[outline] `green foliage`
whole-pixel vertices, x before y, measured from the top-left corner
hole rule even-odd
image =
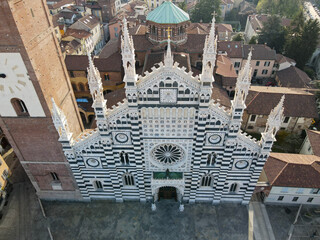
[[[259,0],[256,10],[260,13],[277,14],[290,18],[294,17],[302,8],[302,1],[300,0]]]
[[[240,33],[236,35],[232,38],[232,41],[243,41],[244,39],[242,34]]]
[[[185,2],[179,2],[177,5],[177,6],[186,12],[187,12],[187,3]]]
[[[270,48],[275,49],[277,53],[282,53],[284,45],[285,45],[286,36],[287,32],[281,24],[281,20],[278,16],[274,15],[273,15],[269,17],[268,18],[267,22],[265,22],[263,27],[259,36],[258,42],[261,44],[265,44],[266,43]]]
[[[294,20],[288,34],[285,47],[285,55],[293,59],[297,62],[297,67],[303,69],[305,65],[308,61],[317,47],[318,37],[320,32],[320,28],[319,24],[317,20],[312,20],[310,19],[305,22],[299,13]]]
[[[315,79],[316,75],[314,70],[311,68],[307,66],[305,66],[303,70],[304,70],[304,71],[312,80]]]
[[[239,18],[238,11],[239,13],[238,9],[234,8],[230,11],[231,12],[226,13],[225,19],[223,20],[228,21],[240,21],[240,16]]]
[[[304,139],[299,135],[298,134],[290,133],[286,131],[282,130],[280,130],[277,135],[276,138],[277,141],[275,142],[273,146],[272,151],[277,152],[294,153],[298,153],[302,144]]]
[[[248,44],[257,44],[258,42],[258,38],[259,40],[258,36],[252,36],[252,37],[249,42]]]
[[[201,22],[207,23],[211,22],[213,16],[212,15],[213,12],[216,12],[217,16],[216,17],[216,21],[219,22],[220,20],[221,11],[220,8],[220,0],[200,0],[195,6],[191,13],[191,21],[194,22]]]

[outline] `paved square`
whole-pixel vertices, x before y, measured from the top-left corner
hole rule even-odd
[[[96,201],[89,203],[43,202],[44,207],[50,224],[52,234],[55,240],[62,239],[145,239],[159,240],[192,239],[224,239],[243,240],[248,239],[248,215],[246,206],[231,204],[226,204],[215,206],[208,204],[185,205],[185,212],[178,212],[178,203],[167,200],[163,200],[158,203],[156,212],[151,211],[150,203],[144,204],[137,202],[132,202],[118,203],[102,201]]]

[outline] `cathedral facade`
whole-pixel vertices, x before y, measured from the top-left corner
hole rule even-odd
[[[238,77],[235,96],[233,100],[231,109],[225,109],[212,99],[213,71],[216,59],[216,39],[213,21],[210,33],[206,38],[202,64],[202,73],[196,77],[174,62],[169,38],[164,60],[142,76],[135,74],[135,53],[132,39],[129,35],[125,18],[124,20],[121,49],[124,71],[125,92],[126,96],[124,100],[111,108],[106,107],[100,75],[89,56],[88,80],[97,122],[97,129],[84,132],[79,137],[74,137],[69,130],[67,118],[54,102],[52,111],[53,121],[58,132],[65,155],[70,165],[83,199],[111,199],[121,202],[127,200],[152,201],[152,210],[156,209],[156,202],[163,198],[176,198],[180,203],[180,210],[183,210],[183,203],[208,202],[215,204],[228,201],[248,204],[269,153],[282,120],[284,97],[271,112],[266,129],[259,142],[240,130],[245,103],[251,81],[250,52],[246,65]]]

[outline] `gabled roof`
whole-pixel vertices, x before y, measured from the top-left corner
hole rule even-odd
[[[284,87],[301,88],[308,88],[308,84],[309,84],[311,80],[305,72],[296,67],[292,66],[290,67],[277,72],[277,78],[280,83],[280,86]]]
[[[85,39],[91,36],[92,35],[91,33],[84,30],[74,29],[68,28],[66,32],[65,31],[65,36],[71,36],[78,39],[83,39],[83,38]]]
[[[189,14],[185,12],[170,1],[165,1],[158,7],[152,11],[147,15],[147,21],[150,21],[161,24],[176,24],[190,20]]]
[[[233,31],[232,26],[233,25],[228,24],[219,23],[215,24],[216,31],[219,33],[220,32],[231,32]]]
[[[218,44],[218,51],[221,52],[226,52],[228,57],[233,58],[242,58],[243,55],[242,50],[242,42],[238,41],[219,41]]]
[[[217,55],[216,68],[215,73],[224,77],[238,78],[237,77],[237,75],[234,69],[233,64],[230,59],[226,56],[222,55]]]
[[[312,148],[313,154],[320,157],[320,131],[308,130],[307,129],[307,134],[310,144]]]
[[[89,15],[87,16],[85,16],[78,20],[78,22],[80,22],[86,26],[90,29],[92,29],[100,23],[100,22],[95,16]],[[71,27],[72,29],[72,26]]]
[[[247,59],[250,50],[252,47],[252,60],[276,60],[276,51],[267,46],[263,44],[252,44],[248,45],[243,45],[243,58],[246,59]]]
[[[190,24],[187,28],[186,30],[187,34],[209,34],[210,30],[210,24],[206,23],[190,23]]]
[[[115,53],[108,58],[94,58],[94,64],[98,69],[101,72],[120,72],[122,67],[121,64],[122,64],[121,59],[121,54],[119,53]],[[84,55],[67,55],[65,59],[65,63],[68,71],[86,71],[89,65],[88,57]]]
[[[269,181],[271,186],[289,187],[306,188],[320,188],[320,157],[312,155],[293,154],[275,153],[271,153],[264,167],[264,170]]]
[[[277,62],[280,64],[287,62],[291,64],[296,64],[296,61],[292,59],[281,54],[276,54]]]
[[[269,115],[271,110],[278,104],[282,96],[285,95],[284,108],[284,115],[290,117],[294,117],[317,118],[318,116],[317,107],[314,95],[298,89],[279,87],[251,86],[248,95],[246,99],[246,110],[248,114],[261,115]]]

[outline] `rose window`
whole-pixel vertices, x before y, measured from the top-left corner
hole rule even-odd
[[[159,162],[163,164],[174,164],[182,160],[184,156],[184,152],[182,148],[176,145],[172,144],[162,144],[153,149],[152,154],[153,158]]]

